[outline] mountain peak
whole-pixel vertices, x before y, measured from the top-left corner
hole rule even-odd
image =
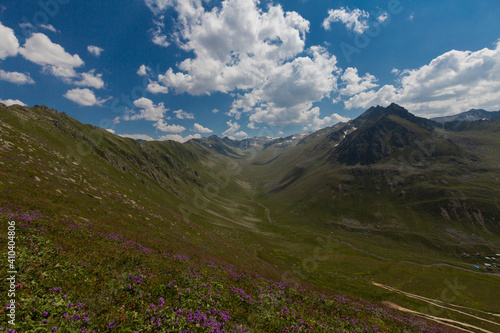
[[[392,102],[389,106],[385,107],[377,105],[376,107],[371,107],[357,118],[361,120],[374,120],[379,118],[388,116],[393,115],[409,120],[413,120],[418,117],[416,117],[403,107]]]
[[[350,165],[370,165],[394,156],[394,154],[402,151],[414,145],[416,142],[424,140],[432,136],[435,123],[430,120],[418,117],[412,114],[404,108],[392,102],[388,107],[376,106],[369,109],[351,123],[358,128],[346,136],[333,150],[330,160]]]

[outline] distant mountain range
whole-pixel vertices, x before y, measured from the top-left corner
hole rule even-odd
[[[340,123],[331,127],[315,132],[309,132],[281,138],[258,137],[239,140],[233,140],[226,137],[221,139],[214,135],[210,137],[194,140],[204,145],[220,152],[228,153],[232,148],[245,149],[253,148],[264,149],[271,147],[289,148],[299,144],[304,144],[312,138],[321,135],[326,135],[325,142],[319,143],[323,148],[327,147],[329,160],[350,165],[370,165],[389,157],[408,148],[415,147],[415,143],[421,143],[435,136],[435,130],[440,127],[438,123],[451,130],[457,131],[479,126],[476,121],[490,120],[500,117],[500,111],[491,112],[478,109],[474,109],[456,115],[429,119],[417,117],[398,105],[392,104],[385,108],[380,106],[370,108],[360,116],[346,123]],[[432,156],[462,156],[466,153],[455,144],[439,139],[440,144],[436,146],[434,141]],[[334,147],[329,146],[326,142],[336,142]],[[224,146],[217,145],[224,142]],[[469,124],[460,122],[469,122]],[[317,144],[314,149],[318,148]]]
[[[486,111],[482,109],[471,109],[469,111],[450,116],[438,117],[431,119],[437,122],[442,123],[457,121],[468,121],[487,120],[495,118],[500,117],[500,111]]]

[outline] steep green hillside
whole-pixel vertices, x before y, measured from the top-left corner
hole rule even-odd
[[[197,214],[209,208],[210,202],[206,200],[207,195],[224,200],[221,188],[229,192],[238,186],[230,176],[232,164],[228,164],[222,155],[216,155],[195,142],[191,142],[183,145],[173,141],[140,143],[132,139],[122,138],[97,127],[82,124],[65,115],[43,106],[31,108],[13,106],[0,111],[1,142],[0,183],[2,193],[1,202],[20,205],[25,209],[41,209],[46,212],[98,219],[102,225],[110,230],[120,229],[135,234],[147,234],[174,239],[173,246],[185,248],[191,246],[224,256],[236,257],[239,250],[215,233],[197,223]],[[249,264],[255,263],[254,259],[248,259]]]

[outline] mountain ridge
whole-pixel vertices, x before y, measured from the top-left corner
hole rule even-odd
[[[439,117],[431,118],[431,120],[441,123],[444,123],[456,121],[468,121],[487,120],[495,118],[500,117],[500,111],[487,111],[483,109],[471,109],[471,110],[454,115],[448,116]]]

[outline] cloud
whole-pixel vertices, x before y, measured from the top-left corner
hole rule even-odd
[[[140,66],[137,72],[138,75],[141,76],[146,76],[148,71],[152,70],[147,66],[143,64],[143,65]]]
[[[163,18],[163,15],[167,9],[167,8],[172,7],[176,10],[179,21],[185,23],[189,21],[192,21],[198,18],[203,14],[204,10],[201,2],[209,2],[206,0],[145,0],[145,3],[157,18]]]
[[[230,127],[227,130],[222,133],[223,136],[227,136],[229,137],[233,135],[238,131],[241,126],[236,122],[234,122],[231,120],[230,120],[225,123]]]
[[[38,28],[34,26],[32,23],[28,22],[24,22],[19,24],[19,27],[21,27],[25,36],[35,32],[38,32]],[[42,28],[43,29],[48,30],[54,33],[57,33],[58,31],[53,25],[49,24],[38,24],[38,27]]]
[[[44,70],[56,76],[66,78],[75,77],[76,75],[74,68],[82,66],[84,63],[80,57],[76,54],[72,55],[66,52],[62,46],[54,43],[45,35],[41,33],[36,33],[26,40],[24,47],[19,50],[23,57],[32,62],[44,67]]]
[[[3,70],[0,69],[0,80],[2,80],[16,84],[20,85],[27,84],[34,84],[35,82],[31,77],[29,74],[25,74],[17,72],[7,72]]]
[[[358,9],[350,10],[347,8],[342,7],[339,9],[334,10],[330,9],[328,12],[329,16],[323,21],[322,25],[325,30],[331,30],[331,23],[336,22],[340,22],[344,24],[348,30],[353,31],[358,34],[362,34],[369,28],[368,21],[369,17],[369,13],[365,11]]]
[[[257,8],[256,2],[249,0],[227,0],[222,3],[222,9],[215,8],[209,12],[204,12],[197,20],[184,22],[180,33],[181,47],[187,51],[192,51],[196,57],[184,60],[178,65],[182,72],[174,72],[171,67],[160,80],[166,86],[174,88],[177,93],[187,92],[194,95],[206,94],[214,91],[227,92],[239,89],[248,89],[258,86],[265,78],[267,72],[286,60],[303,51],[305,43],[305,34],[309,29],[309,22],[294,12],[284,12],[281,6],[269,6],[267,12],[263,12]]]
[[[48,30],[52,32],[57,33],[57,30],[53,25],[49,24],[40,24],[39,26],[44,29]]]
[[[127,138],[131,138],[137,140],[153,141],[155,140],[151,137],[147,135],[141,134],[120,134],[119,136]]]
[[[123,120],[138,120],[143,119],[151,121],[158,121],[162,119],[164,115],[169,109],[165,108],[163,102],[156,105],[149,99],[143,97],[134,101],[133,104],[137,107],[141,109],[139,114],[135,114],[131,116],[125,116]]]
[[[19,100],[15,100],[11,99],[3,100],[0,99],[0,103],[2,103],[8,106],[15,105],[27,106],[26,104]]]
[[[240,138],[244,138],[248,137],[248,134],[247,133],[243,131],[239,131],[239,132],[234,133],[234,137]]]
[[[163,31],[165,25],[163,22],[165,16],[161,15],[167,7],[174,6],[174,3],[179,2],[188,2],[193,0],[145,0],[145,3],[156,16],[154,22],[155,27],[149,31],[152,35],[152,42],[157,45],[163,47],[169,47],[170,43],[167,36]]]
[[[186,128],[180,125],[168,125],[163,119],[159,119],[154,125],[157,129],[164,132],[173,133],[178,133],[183,132]]]
[[[106,129],[106,131],[111,132],[109,133],[115,134],[115,130],[111,129]]]
[[[172,0],[145,0],[145,3],[154,14],[159,14],[165,11],[166,8],[173,5],[174,1]]]
[[[196,122],[193,126],[193,131],[197,132],[198,133],[212,133],[213,131],[208,128],[204,127],[201,125],[197,123]]]
[[[102,74],[98,74],[94,75],[95,70],[92,70],[87,73],[83,73],[79,74],[81,76],[81,80],[73,83],[78,86],[83,86],[92,87],[98,89],[100,89],[104,87],[104,82],[101,77],[102,77]]]
[[[264,10],[258,7],[258,1],[250,0],[223,0],[220,5],[207,10],[203,7],[204,1],[198,0],[178,1],[146,0],[146,4],[157,15],[162,15],[169,7],[177,12],[176,29],[171,36],[180,48],[194,55],[177,64],[177,68],[170,68],[163,74],[158,75],[157,80],[159,84],[176,93],[187,93],[193,95],[201,95],[219,92],[234,95],[232,107],[228,114],[238,120],[242,113],[250,113],[250,123],[267,122],[271,124],[309,124],[320,121],[321,117],[318,112],[312,110],[313,104],[329,97],[330,93],[336,90],[337,71],[336,58],[321,47],[315,45],[305,50],[305,39],[311,24],[296,12],[285,12],[280,5],[269,4]]]
[[[241,112],[252,112],[249,122],[260,123],[267,123],[274,126],[297,124],[308,124],[317,120],[320,116],[319,109],[313,109],[313,103],[329,96],[332,91],[336,89],[337,76],[335,74],[338,70],[335,56],[330,55],[324,48],[315,46],[308,50],[309,56],[299,57],[276,68],[270,73],[267,80],[261,86],[246,94],[234,101],[230,113],[238,117]]]
[[[18,54],[19,48],[19,43],[12,29],[5,26],[0,22],[0,59],[4,60],[6,58],[10,56],[14,56]]]
[[[188,141],[192,139],[197,139],[201,138],[201,135],[199,134],[189,135],[185,137],[180,136],[182,135],[176,134],[170,134],[159,137],[159,140],[170,140],[177,141],[183,143]]]
[[[247,124],[247,127],[251,129],[255,129],[254,130],[259,128],[260,127],[256,127],[254,123],[251,122]]]
[[[497,109],[500,104],[500,42],[497,43],[493,49],[486,48],[475,52],[453,50],[445,53],[434,59],[428,64],[416,69],[407,70],[393,73],[397,75],[397,85],[385,85],[377,90],[367,90],[353,96],[344,102],[347,109],[356,108],[365,108],[372,105],[387,105],[393,102],[403,105],[417,115],[428,117],[458,113],[474,108]]]
[[[87,48],[88,52],[97,57],[99,57],[104,50],[103,48],[97,46],[89,45]]]
[[[212,113],[216,114],[217,113],[219,112],[219,109],[214,108],[212,111]]]
[[[389,17],[388,13],[386,12],[381,13],[377,18],[377,21],[380,23],[382,23],[386,21]]]
[[[159,26],[157,26],[155,30],[152,30],[152,42],[157,45],[163,47],[167,47],[171,44],[168,41],[168,37],[163,33],[161,27]]]
[[[391,71],[391,73],[395,75],[399,75],[401,72],[399,69],[395,68],[394,67]]]
[[[68,99],[82,106],[101,106],[109,99],[104,99],[96,98],[94,92],[89,89],[85,88],[83,89],[79,88],[75,88],[66,92],[63,96]]]
[[[181,110],[177,110],[173,112],[175,113],[177,118],[180,119],[195,119],[194,114],[185,112],[186,111]]]
[[[327,127],[333,126],[334,125],[340,122],[346,122],[350,120],[350,118],[346,117],[344,117],[336,113],[334,113],[329,116],[325,116],[324,118],[314,117],[313,120],[309,126],[307,126],[308,129],[317,130]]]
[[[33,31],[37,29],[33,24],[28,22],[23,22],[25,23],[20,23],[19,26],[20,27],[24,30],[25,29],[30,29],[30,31]]]
[[[358,71],[356,68],[348,67],[344,72],[341,78],[342,82],[345,86],[339,90],[341,94],[351,96],[359,93],[363,91],[377,87],[378,85],[374,83],[377,79],[372,75],[367,72],[363,78],[358,76]]]
[[[158,82],[149,80],[150,81],[146,89],[146,91],[156,94],[160,93],[167,94],[168,92],[168,88],[159,84]]]

